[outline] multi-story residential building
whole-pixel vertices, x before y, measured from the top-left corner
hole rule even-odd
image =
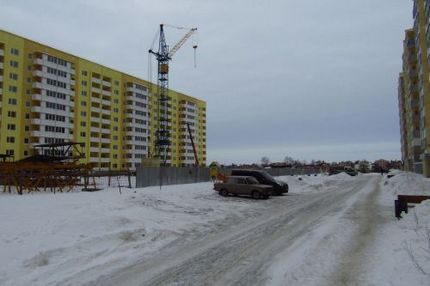
[[[84,163],[94,162],[99,168],[110,168],[114,169],[133,168],[141,164],[142,159],[155,155],[158,104],[157,95],[157,87],[152,83],[21,37],[4,31],[0,30],[0,154],[8,154],[19,160],[32,155],[34,145],[61,142],[76,142],[83,143]],[[206,102],[169,89],[168,113],[172,116],[168,123],[171,134],[171,147],[169,151],[167,164],[173,166],[181,166],[194,165],[194,153],[189,153],[187,135],[183,133],[184,122],[190,122],[200,165],[206,165]]]
[[[399,81],[399,101],[402,153],[402,158],[406,170],[422,173],[426,176],[430,178],[430,102],[429,53],[429,19],[430,7],[429,0],[414,0],[413,12],[414,24],[413,29],[406,30],[404,43],[403,64],[403,69]]]
[[[417,61],[417,53],[415,37],[415,33],[413,29],[410,29],[405,32],[403,59],[403,73],[399,80],[399,104],[401,117],[401,130],[404,125],[402,144],[402,149],[404,149],[405,156],[403,159],[406,169],[411,171],[422,172],[422,163],[420,159],[421,149],[419,109],[419,87]]]
[[[400,130],[401,146],[401,155],[406,168],[410,169],[409,160],[408,161],[409,154],[407,138],[408,127],[406,123],[406,119],[407,115],[406,108],[407,101],[406,98],[405,77],[404,73],[400,73],[398,83],[398,93],[399,115]]]

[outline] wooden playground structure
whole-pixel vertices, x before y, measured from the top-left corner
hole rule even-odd
[[[34,146],[35,154],[22,160],[14,162],[3,160],[0,164],[0,183],[3,187],[3,192],[16,192],[19,194],[44,191],[59,192],[68,192],[81,185],[86,190],[95,190],[96,186],[93,171],[95,165],[91,163],[85,164],[78,163],[79,159],[83,158],[83,154],[77,148],[83,145],[79,143],[65,142],[64,143],[44,144]]]

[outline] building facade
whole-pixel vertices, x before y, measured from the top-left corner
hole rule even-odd
[[[430,178],[430,89],[429,66],[430,61],[429,57],[430,53],[430,0],[414,0],[413,12],[414,24],[413,29],[406,30],[404,42],[403,63],[403,69],[399,77],[399,85],[398,89],[399,107],[402,158],[405,170],[421,173]]]
[[[157,91],[156,85],[144,80],[92,62],[10,33],[0,30],[0,154],[12,155],[16,161],[32,155],[34,145],[63,142],[76,142],[83,143],[84,163],[94,163],[100,168],[122,169],[127,168],[133,169],[141,164],[144,158],[152,157],[156,152],[155,146],[158,108]],[[171,166],[187,166],[196,164],[192,145],[190,153],[190,137],[188,131],[183,128],[189,123],[200,165],[206,165],[206,102],[169,89],[168,112],[170,116],[167,124],[171,135],[171,147],[169,151],[167,164]]]

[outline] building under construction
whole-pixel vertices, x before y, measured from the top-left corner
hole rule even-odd
[[[89,163],[100,169],[133,169],[140,165],[145,158],[153,158],[157,152],[156,144],[158,136],[160,103],[157,92],[157,85],[141,79],[4,31],[0,30],[0,154],[4,154],[5,158],[17,161],[31,156],[35,145],[71,142],[81,142],[83,157],[76,163],[85,164]],[[162,110],[166,115],[164,125],[169,134],[169,144],[165,159],[165,166],[186,166],[195,165],[197,155],[200,166],[206,164],[206,102],[169,89]],[[194,150],[190,136],[194,141]]]

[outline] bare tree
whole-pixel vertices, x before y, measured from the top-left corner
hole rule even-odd
[[[263,166],[267,166],[270,162],[270,160],[267,156],[263,156],[261,159],[261,163]]]
[[[285,156],[284,161],[286,164],[293,164],[294,163],[294,159],[293,158],[289,156]]]

